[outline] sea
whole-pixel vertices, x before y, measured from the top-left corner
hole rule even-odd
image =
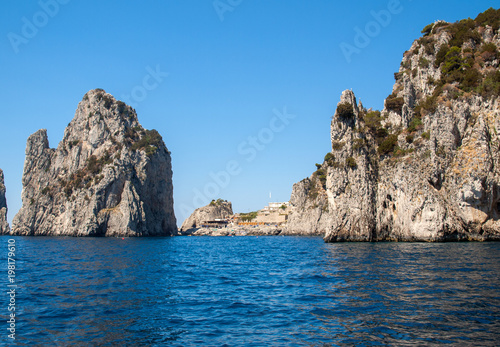
[[[0,240],[3,287],[0,303],[1,345],[32,346],[441,346],[500,346],[500,243],[325,243],[317,237],[192,237],[122,238],[13,237],[3,236]]]

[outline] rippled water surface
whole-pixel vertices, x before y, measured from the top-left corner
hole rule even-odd
[[[500,344],[500,243],[356,243],[324,244],[321,238],[289,237],[239,237],[113,238],[16,238],[17,280],[19,286],[16,299],[17,314],[16,345],[143,346],[266,346],[439,345],[444,344],[494,346]],[[5,288],[7,275],[6,253],[8,237],[1,237]],[[8,296],[4,294],[0,314],[3,322],[7,319]],[[2,341],[7,343],[7,323],[3,323]]]

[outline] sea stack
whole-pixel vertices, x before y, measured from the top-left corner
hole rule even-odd
[[[200,228],[204,222],[211,221],[218,219],[224,219],[229,217],[233,215],[232,204],[226,200],[218,199],[219,200],[214,200],[206,206],[196,209],[184,222],[181,227],[181,232],[187,231],[193,229]]]
[[[7,221],[7,204],[5,195],[6,191],[4,180],[4,174],[2,170],[0,168],[0,235],[7,234],[9,233],[10,229],[9,230],[9,225]]]
[[[474,20],[470,19],[455,23],[435,22],[423,29],[424,36],[414,42],[409,51],[405,52],[392,92],[385,100],[384,109],[380,112],[364,108],[350,89],[343,92],[331,123],[331,150],[310,177],[294,185],[291,197],[292,210],[287,227],[288,232],[305,233],[316,231],[323,233],[327,242],[346,241],[425,241],[500,240],[500,78],[500,36],[498,27],[494,28],[488,24],[488,15],[481,14]]]
[[[172,170],[170,154],[157,130],[146,130],[139,124],[135,110],[101,89],[96,89],[88,92],[78,106],[74,117],[65,130],[63,139],[55,150],[50,148],[46,129],[39,130],[28,138],[23,176],[22,207],[14,218],[11,233],[17,235],[114,236],[161,236],[172,235],[177,231],[173,206]]]

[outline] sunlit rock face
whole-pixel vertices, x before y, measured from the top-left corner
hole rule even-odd
[[[22,207],[13,220],[12,233],[18,235],[120,236],[148,236],[171,235],[177,232],[173,207],[173,195],[171,157],[160,135],[154,130],[146,130],[139,124],[135,110],[100,89],[87,92],[79,104],[73,119],[66,128],[63,139],[56,149],[50,148],[46,130],[39,130],[28,138],[23,178]]]
[[[476,18],[470,34],[460,36],[460,26],[443,22],[434,22],[425,36],[414,42],[410,50],[405,53],[391,95],[386,99],[384,108],[381,112],[365,109],[350,90],[343,91],[331,124],[332,149],[310,177],[294,185],[291,197],[292,212],[287,225],[287,233],[321,233],[328,242],[343,241],[401,241],[500,240],[500,190],[499,186],[500,110],[499,33]]]
[[[233,215],[232,205],[231,202],[226,201],[218,199],[220,200],[215,200],[206,206],[196,209],[184,222],[181,227],[181,231],[187,231],[191,229],[200,228],[204,222],[209,221],[213,221],[216,219],[224,219],[229,217]]]

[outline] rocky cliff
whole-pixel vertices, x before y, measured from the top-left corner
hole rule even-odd
[[[216,219],[223,219],[228,217],[233,216],[232,203],[224,200],[218,199],[219,200],[214,200],[206,206],[196,209],[184,222],[181,227],[181,231],[186,231],[191,229],[200,228],[205,221],[212,221]]]
[[[2,170],[0,168],[0,235],[9,233],[10,229],[7,220],[7,205],[5,196],[6,190],[4,182],[4,175]]]
[[[23,178],[22,207],[13,220],[12,233],[18,235],[118,236],[138,236],[171,235],[176,232],[176,222],[173,209],[172,171],[170,154],[158,132],[146,130],[139,124],[135,110],[100,89],[87,92],[78,106],[74,117],[65,130],[63,138],[56,149],[50,149],[46,130],[39,130],[28,138]]]
[[[331,124],[332,149],[310,177],[294,185],[291,198],[292,210],[287,227],[287,233],[324,233],[326,241],[392,241],[500,240],[500,174],[499,169],[500,151],[500,106],[499,35],[500,11],[491,9],[473,19],[467,19],[453,24],[440,21],[426,26],[423,31],[424,36],[414,42],[409,51],[405,52],[392,92],[386,99],[384,109],[380,112],[366,109],[356,102],[354,93],[348,90],[343,92]]]

